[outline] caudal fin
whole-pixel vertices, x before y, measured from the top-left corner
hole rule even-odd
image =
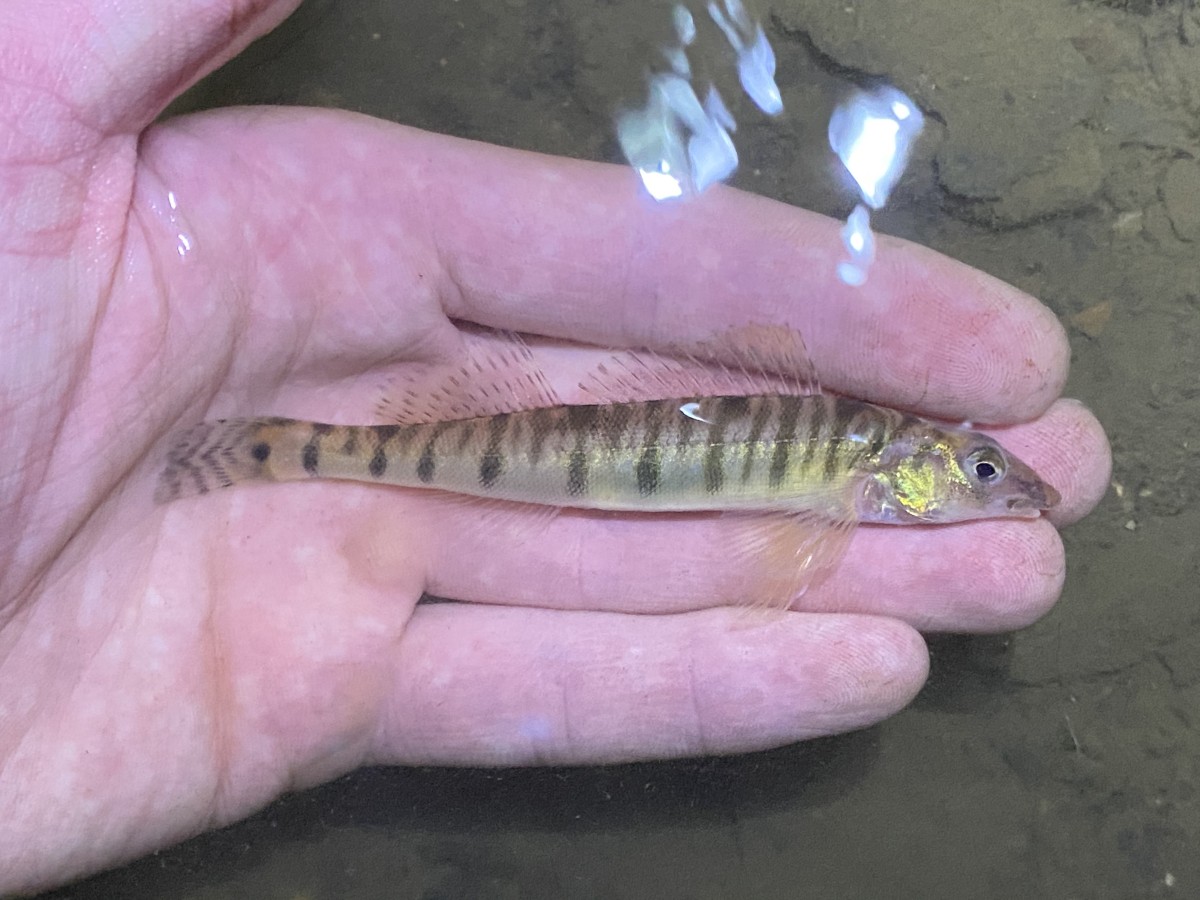
[[[265,423],[260,419],[229,419],[203,422],[181,433],[169,450],[155,492],[155,502],[162,504],[184,497],[202,494],[240,482],[271,477],[265,465],[270,454],[270,446],[255,439]]]

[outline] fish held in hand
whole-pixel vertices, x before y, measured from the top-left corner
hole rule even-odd
[[[399,390],[386,407],[387,425],[333,425],[273,417],[211,421],[192,427],[170,450],[155,496],[160,503],[247,481],[343,480],[440,490],[485,500],[515,501],[549,507],[638,512],[710,512],[733,516],[733,548],[794,573],[785,579],[783,605],[833,568],[859,523],[948,523],[995,517],[1035,517],[1058,502],[1058,492],[990,436],[967,428],[946,425],[867,402],[820,393],[800,338],[787,330],[751,326],[699,350],[720,363],[702,362],[691,353],[667,358],[644,351],[617,354],[580,385],[594,402],[563,404],[548,386],[526,346],[513,336],[501,336],[499,347],[462,366]]]
[[[347,480],[441,490],[478,497],[585,509],[657,512],[756,510],[842,515],[852,508],[858,523],[943,523],[1004,516],[1035,517],[1058,502],[1056,491],[987,435],[931,422],[860,401],[824,395],[767,395],[669,399],[599,405],[558,406],[435,423],[341,426],[279,418],[217,420],[193,427],[172,449],[155,498],[163,502],[247,481]]]

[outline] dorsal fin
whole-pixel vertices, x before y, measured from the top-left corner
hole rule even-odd
[[[473,418],[557,405],[561,402],[539,368],[527,343],[517,332],[463,330],[465,359],[451,363],[415,364],[388,382],[376,411],[383,420],[401,425],[418,424]]]
[[[591,403],[609,403],[637,400],[728,395],[733,396],[763,394],[807,395],[819,392],[819,382],[800,333],[784,326],[748,325],[727,330],[714,338],[694,345],[673,347],[665,353],[647,349],[628,350],[617,353],[593,370],[579,385]]]

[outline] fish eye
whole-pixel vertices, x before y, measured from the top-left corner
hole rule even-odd
[[[982,484],[994,484],[1004,477],[1005,466],[1002,458],[988,447],[973,452],[967,459],[967,468],[974,477]]]

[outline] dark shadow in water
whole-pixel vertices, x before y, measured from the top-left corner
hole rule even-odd
[[[956,635],[940,634],[926,637],[930,655],[930,678],[914,704],[915,708],[956,713],[985,714],[989,708],[1002,705],[1015,689],[1008,675],[1013,656],[1014,639],[1012,635]]]
[[[469,834],[475,836],[542,830],[560,835],[727,823],[734,816],[745,817],[777,810],[828,806],[860,782],[879,753],[878,731],[873,729],[757,753],[727,757],[595,767],[528,769],[488,769],[375,767],[364,769],[314,789],[287,796],[251,818],[155,854],[122,869],[43,896],[45,900],[79,900],[175,896],[187,890],[235,879],[287,844],[314,844],[331,830],[367,827],[398,838],[407,833]]]

